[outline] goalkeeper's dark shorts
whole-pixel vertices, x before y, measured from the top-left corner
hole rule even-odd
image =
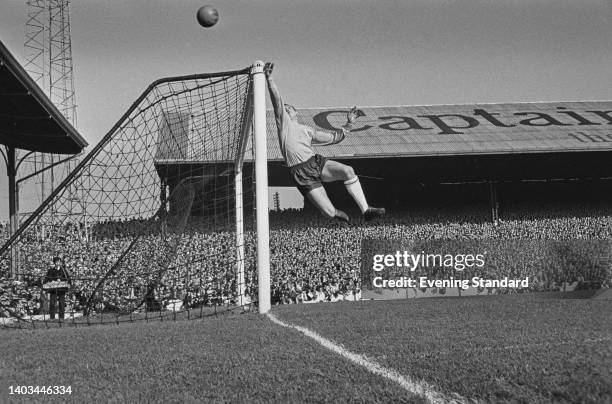
[[[305,196],[312,190],[323,186],[321,180],[321,174],[324,166],[327,159],[319,154],[317,154],[306,161],[289,168],[291,176],[301,194]]]

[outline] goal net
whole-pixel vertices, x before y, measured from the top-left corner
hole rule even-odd
[[[246,307],[258,299],[258,278],[256,273],[257,237],[255,218],[255,159],[253,141],[254,111],[265,120],[262,67],[260,61],[252,67],[236,71],[159,79],[150,85],[102,140],[0,249],[3,297],[0,301],[0,316],[16,318],[21,325],[32,319],[48,321],[54,315],[60,317],[62,296],[65,292],[64,322],[113,322],[201,316],[229,308]],[[61,260],[57,267],[64,268],[68,281],[49,272],[57,256]],[[268,186],[264,173],[259,182]]]

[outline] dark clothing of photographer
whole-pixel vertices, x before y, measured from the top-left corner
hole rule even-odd
[[[50,289],[48,291],[50,295],[49,306],[50,319],[54,319],[59,305],[59,318],[64,320],[65,308],[65,297],[68,287],[62,287],[58,288]],[[61,261],[59,260],[54,260],[54,264],[48,271],[43,282],[45,284],[58,281],[70,283],[70,278]]]

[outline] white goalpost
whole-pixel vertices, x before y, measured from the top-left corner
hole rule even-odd
[[[254,151],[255,149],[256,207],[257,262],[259,313],[264,314],[271,309],[270,286],[269,222],[268,205],[266,110],[266,87],[264,73],[264,62],[256,61],[252,67],[252,87],[249,91],[248,98],[248,105],[245,111],[247,117],[242,121],[246,124],[242,127],[240,150],[235,168],[236,240],[237,284],[238,304],[242,307],[245,303],[246,290],[245,279],[245,252],[243,203],[242,169],[244,158],[244,152],[247,142],[247,137],[252,127]]]
[[[254,111],[253,123],[254,131],[256,186],[257,253],[259,313],[267,313],[271,307],[270,284],[269,226],[268,195],[267,163],[266,106],[265,97],[266,87],[264,73],[264,62],[256,61],[253,67],[253,85]]]

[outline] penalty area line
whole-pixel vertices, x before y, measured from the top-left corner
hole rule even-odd
[[[268,318],[274,323],[283,327],[293,329],[316,341],[320,345],[340,356],[366,369],[371,373],[381,376],[398,384],[405,390],[413,394],[423,397],[430,403],[465,403],[469,401],[457,394],[450,396],[440,392],[435,391],[430,385],[425,382],[416,381],[407,376],[403,375],[395,370],[382,365],[362,354],[355,353],[307,328],[284,322],[276,317],[272,313],[267,313]]]

